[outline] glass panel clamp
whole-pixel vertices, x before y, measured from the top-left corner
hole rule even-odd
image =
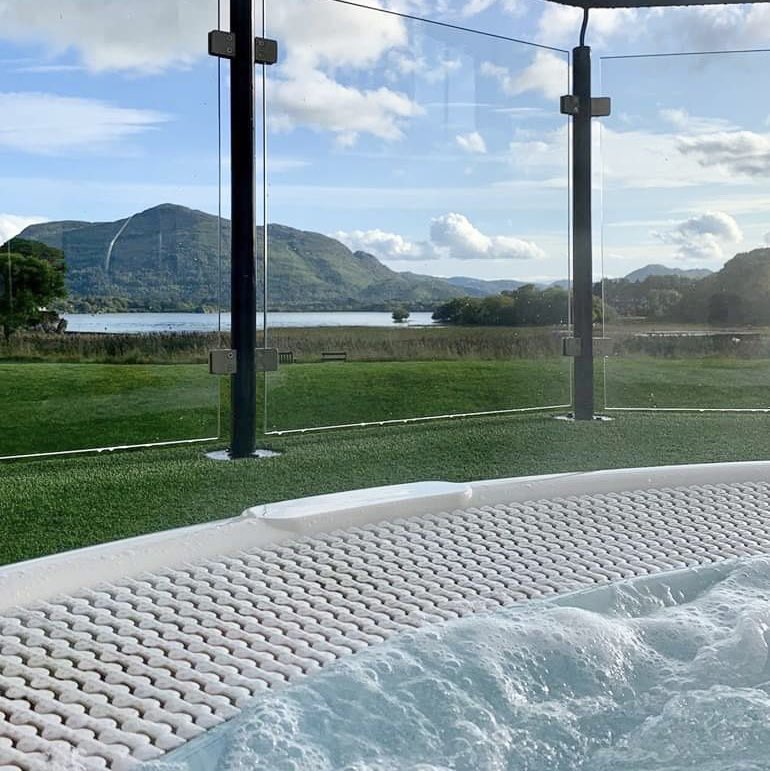
[[[235,350],[227,349],[215,349],[209,351],[209,373],[216,375],[231,375],[237,373],[237,358]],[[268,348],[256,348],[255,353],[255,372],[261,372],[278,371],[279,357],[278,349]]]
[[[234,33],[217,30],[212,30],[208,36],[208,51],[209,55],[221,58],[234,59],[236,54],[236,42]]]
[[[263,65],[272,65],[278,62],[278,44],[276,40],[256,37],[255,42],[255,63]]]
[[[581,115],[582,107],[580,97],[573,95],[565,95],[560,98],[560,111],[562,114],[569,115],[576,117]],[[595,97],[590,99],[590,117],[608,117],[611,113],[611,99],[608,97]]]

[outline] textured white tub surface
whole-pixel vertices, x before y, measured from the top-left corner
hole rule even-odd
[[[232,520],[89,549],[0,569],[0,771],[51,769],[75,752],[86,769],[125,769],[162,754],[230,718],[264,689],[289,682],[408,628],[621,579],[770,551],[770,464],[758,463],[599,472],[467,484],[427,483],[257,507]]]

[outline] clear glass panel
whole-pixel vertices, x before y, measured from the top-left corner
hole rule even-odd
[[[758,98],[770,63],[768,51],[604,59],[602,63],[602,91],[613,98],[613,117],[602,120],[601,150],[604,185],[604,293],[607,334],[615,340],[615,354],[605,361],[606,404],[617,408],[758,409],[770,407],[770,341],[769,238],[767,225],[769,152],[766,105]]]
[[[207,350],[215,344],[218,320],[217,61],[206,55],[206,35],[217,23],[217,1],[203,0],[184,10],[167,4],[145,5],[140,16],[130,3],[82,10],[74,3],[39,13],[24,34],[8,35],[15,57],[0,71],[0,100],[5,118],[0,138],[0,213],[3,277],[0,287],[0,310],[9,336],[0,336],[0,456],[195,439],[218,435],[218,382],[207,374]],[[65,299],[58,290],[62,278],[69,293]]]
[[[569,61],[564,53],[325,0],[282,0],[267,3],[268,34],[281,40],[281,61],[268,72],[269,292],[271,344],[282,351],[282,368],[268,377],[267,429],[282,430],[563,405],[570,402],[569,363],[560,356],[560,339],[568,330],[568,256],[567,121],[559,114],[558,97],[568,91]],[[432,314],[454,298],[465,298],[443,309],[444,324],[433,324]]]

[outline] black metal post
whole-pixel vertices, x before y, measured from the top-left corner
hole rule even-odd
[[[591,95],[591,50],[589,46],[582,45],[573,49],[573,92],[578,101],[578,108],[573,119],[573,312],[574,334],[580,345],[579,354],[574,357],[574,412],[576,420],[592,420],[594,414],[593,352],[592,231],[592,163],[591,152],[592,148],[591,125],[592,112]]]
[[[231,439],[230,454],[232,458],[250,457],[256,448],[256,369],[255,365],[257,289],[256,285],[255,176],[255,105],[254,30],[251,0],[230,0],[231,31],[235,36],[236,55],[231,61],[231,213],[232,227],[231,268],[231,346],[236,352],[236,373],[231,376]]]

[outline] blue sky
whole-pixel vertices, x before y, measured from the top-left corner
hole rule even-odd
[[[580,13],[540,0],[364,0],[365,4],[424,16],[477,30],[459,31],[324,0],[267,0],[267,30],[281,45],[281,63],[268,70],[269,221],[333,235],[352,247],[369,250],[395,269],[442,275],[551,280],[566,276],[568,243],[568,126],[558,111],[558,96],[568,91],[569,50],[576,41]],[[48,219],[113,220],[166,201],[214,212],[218,211],[217,62],[206,55],[206,32],[218,24],[215,0],[57,0],[56,4],[0,0],[0,238],[8,237],[30,222]],[[770,53],[602,60],[608,55],[758,48],[770,45],[770,4],[684,9],[594,12],[588,34],[595,53],[596,90],[613,97],[613,115],[595,130],[597,263],[612,277],[650,262],[716,268],[737,252],[766,244],[769,230],[770,108],[764,98]],[[229,210],[228,165],[224,163],[224,212]],[[497,38],[483,32],[542,43],[544,48]]]

